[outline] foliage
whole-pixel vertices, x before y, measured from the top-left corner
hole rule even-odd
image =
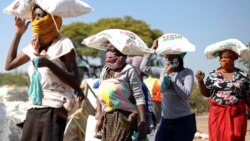
[[[164,33],[157,29],[151,29],[148,24],[147,25],[144,21],[132,19],[134,18],[127,16],[126,17],[120,18],[104,18],[94,23],[88,24],[80,22],[72,23],[63,27],[62,30],[62,35],[70,38],[73,42],[73,43],[77,50],[77,53],[81,56],[91,56],[95,57],[99,55],[99,51],[95,49],[89,48],[81,44],[84,38],[88,37],[97,33],[103,30],[112,28],[128,30],[133,32],[137,34],[138,36],[142,38],[148,46],[152,45],[154,39],[155,39]]]
[[[144,40],[147,45],[150,46],[152,45],[154,39],[155,39],[164,33],[157,29],[151,29],[148,24],[147,25],[144,21],[138,20],[136,20],[131,17],[126,16],[128,17],[118,18],[105,18],[101,19],[96,22],[88,24],[87,23],[79,22],[72,23],[68,25],[63,26],[62,29],[62,35],[71,39],[76,49],[79,58],[78,62],[79,70],[79,74],[82,80],[82,78],[85,74],[92,74],[91,70],[97,69],[101,69],[103,65],[99,66],[91,65],[86,58],[87,57],[89,56],[96,57],[104,56],[102,52],[98,50],[84,46],[84,45],[80,43],[86,38],[97,33],[106,29],[116,28],[117,29],[122,29],[131,31],[135,33]],[[90,78],[94,76],[90,75]]]
[[[244,70],[248,73],[248,76],[250,76],[250,59],[239,59],[239,63],[243,65],[244,66],[239,67]],[[246,46],[249,48],[250,48],[250,43]]]
[[[195,84],[192,95],[191,96],[190,101],[190,105],[193,112],[197,114],[195,115],[205,114],[203,113],[208,113],[209,109],[209,103],[208,98],[205,97],[200,94],[199,89],[197,84]]]
[[[25,73],[0,73],[0,86],[7,85],[11,85],[24,86],[28,86],[29,84],[29,79],[27,74]]]

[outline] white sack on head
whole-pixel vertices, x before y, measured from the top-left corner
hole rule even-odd
[[[205,51],[204,52],[206,56],[208,59],[212,59],[218,57],[220,51],[222,51],[226,49],[232,50],[233,51],[239,55],[239,56],[243,58],[248,59],[250,58],[249,48],[245,46],[242,42],[237,39],[226,39],[228,40],[224,40],[210,45],[206,47]]]
[[[4,13],[13,15],[20,18],[26,19],[31,18],[32,12],[33,0],[16,0],[14,1],[8,6],[3,10]]]
[[[84,2],[80,0],[35,0],[35,3],[39,5],[41,8],[47,12],[57,16],[59,16],[63,18],[74,17],[86,14],[91,12],[95,10],[91,7],[91,6]]]
[[[84,15],[93,11],[94,11],[94,9],[86,3],[80,0],[16,0],[13,2],[7,7],[3,10],[3,12],[9,14],[25,19],[30,19],[32,16],[32,8],[34,4],[36,4],[40,6],[44,11],[53,15],[59,16],[63,18],[74,17]]]
[[[84,39],[82,43],[83,44],[89,47],[101,50],[106,50],[105,45],[107,42],[108,41],[114,46],[122,53],[128,55],[141,55],[154,53],[154,50],[147,47],[147,46],[143,40],[138,36],[134,33],[130,31],[119,29],[106,29],[108,30],[104,30],[94,35]]]
[[[195,47],[188,39],[183,36],[179,34],[173,33],[169,33],[162,35],[158,40],[158,46],[156,50],[156,53],[159,54],[164,54],[162,55],[169,54],[182,54],[182,53],[195,51]]]

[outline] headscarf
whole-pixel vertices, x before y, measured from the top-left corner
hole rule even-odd
[[[183,53],[178,55],[183,59],[185,57],[186,53],[186,52]]]
[[[115,70],[120,68],[126,64],[126,58],[128,58],[124,55],[118,55],[114,52],[109,51],[107,52],[106,53],[106,63],[111,70]]]
[[[32,32],[34,37],[38,37],[43,41],[46,43],[47,43],[51,42],[54,38],[59,36],[60,34],[58,30],[61,28],[62,24],[62,18],[57,16],[53,16],[53,15],[48,14],[42,18],[38,20],[32,20]]]

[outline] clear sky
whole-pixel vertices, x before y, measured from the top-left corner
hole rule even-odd
[[[121,17],[130,16],[136,19],[145,21],[151,28],[159,29],[165,33],[177,33],[182,35],[189,39],[196,47],[196,52],[187,54],[185,58],[185,66],[193,69],[195,73],[199,68],[207,73],[213,69],[217,68],[219,66],[218,59],[211,60],[207,60],[204,54],[204,50],[207,45],[230,38],[236,38],[245,43],[250,43],[250,0],[170,0],[104,0],[84,0],[95,9],[95,12],[83,16],[65,19],[63,24],[68,24],[72,22],[83,22],[90,23],[95,22],[101,18]],[[0,72],[5,72],[4,67],[8,49],[14,35],[14,17],[0,12],[0,46],[1,51],[0,68]],[[30,27],[23,37],[19,46],[19,50],[29,43],[31,36]],[[0,0],[0,9],[2,10],[10,4],[13,0]],[[26,71],[26,67],[22,67],[17,69],[20,71]]]

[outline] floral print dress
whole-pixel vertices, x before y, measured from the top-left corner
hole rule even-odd
[[[241,100],[244,99],[249,96],[250,86],[250,80],[247,76],[247,73],[239,69],[236,69],[236,71],[233,76],[233,79],[230,81],[226,80],[223,76],[219,69],[219,68],[211,72],[206,81],[206,87],[210,90],[211,96],[211,98],[217,102],[218,103],[224,105],[233,105],[237,103]]]
[[[239,69],[236,69],[232,80],[226,80],[221,73],[219,68],[211,72],[206,81],[206,87],[208,88],[211,95],[210,99],[209,120],[209,141],[244,141],[245,139],[247,126],[246,111],[245,98],[249,97],[249,93],[250,83],[249,77],[247,77],[247,73]]]

